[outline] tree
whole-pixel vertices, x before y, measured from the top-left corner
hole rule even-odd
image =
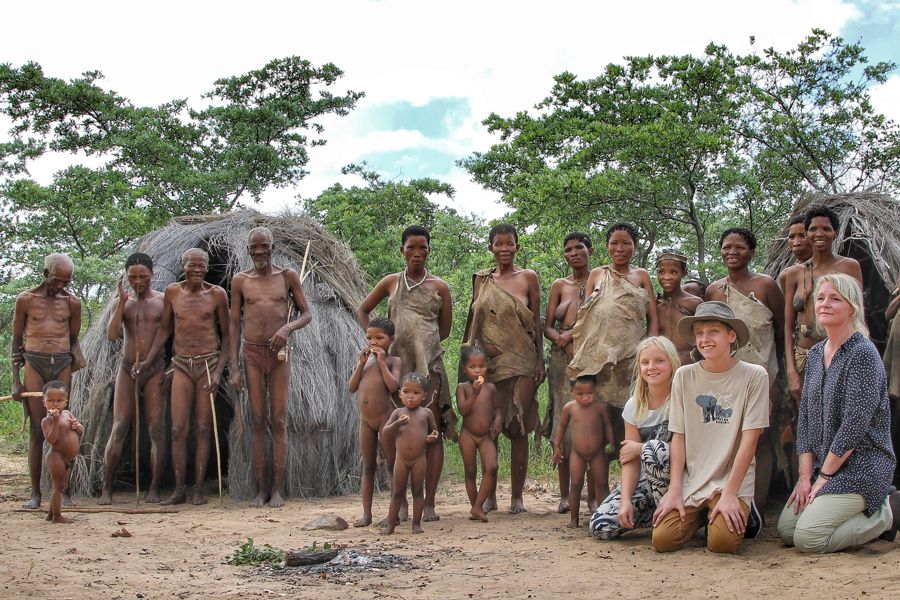
[[[694,257],[701,277],[708,279],[718,265],[707,260],[721,231],[734,224],[748,226],[763,239],[771,239],[781,226],[795,198],[804,191],[848,191],[872,185],[883,191],[897,190],[900,145],[897,126],[872,109],[866,86],[883,81],[895,66],[889,62],[867,67],[862,48],[816,30],[794,50],[782,54],[770,48],[761,55],[735,56],[726,47],[710,44],[701,56],[627,57],[622,64],[609,64],[599,76],[581,81],[572,72],[557,75],[549,96],[536,106],[533,114],[522,111],[508,119],[492,113],[483,123],[501,139],[486,152],[476,153],[461,162],[477,182],[502,194],[502,200],[513,209],[512,219],[524,226],[563,228],[603,228],[615,220],[635,222],[643,238],[635,260],[646,267],[658,246],[675,244]]]
[[[346,115],[363,95],[352,91],[336,95],[328,90],[343,74],[333,63],[317,67],[295,56],[276,60],[243,75],[219,79],[204,97],[208,106],[193,110],[185,99],[173,100],[157,107],[138,107],[117,93],[100,87],[101,73],[94,70],[70,81],[46,76],[39,64],[30,63],[18,68],[0,64],[0,112],[11,121],[10,139],[0,145],[0,213],[5,218],[0,230],[0,242],[9,251],[0,269],[33,278],[39,271],[39,257],[52,250],[68,252],[76,259],[76,289],[84,299],[102,292],[102,286],[118,268],[121,253],[133,240],[178,215],[227,211],[248,199],[256,201],[267,187],[293,185],[305,175],[309,147],[325,144],[318,118],[328,114]],[[75,165],[59,171],[49,185],[41,185],[27,177],[29,163],[49,153],[69,154],[74,164],[86,156],[91,165]]]
[[[795,48],[783,53],[771,47],[740,59],[740,70],[747,76],[749,96],[739,130],[744,142],[746,152],[754,157],[757,169],[770,175],[761,179],[768,193],[796,193],[796,186],[782,191],[783,182],[801,182],[801,189],[827,193],[855,192],[868,189],[895,192],[900,184],[900,132],[897,125],[874,111],[868,90],[874,85],[885,82],[897,66],[889,61],[870,64],[861,45],[851,44],[820,29],[815,30]]]

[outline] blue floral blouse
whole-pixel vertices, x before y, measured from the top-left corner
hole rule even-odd
[[[840,457],[849,450],[854,451],[831,480],[825,484],[819,494],[860,494],[865,500],[867,516],[873,514],[887,498],[895,466],[895,460],[890,433],[890,409],[885,371],[877,348],[858,331],[847,339],[835,353],[830,366],[826,369],[824,365],[824,340],[811,348],[807,360],[798,422],[796,448],[798,454],[811,452],[814,456],[814,470],[818,472],[829,451]]]

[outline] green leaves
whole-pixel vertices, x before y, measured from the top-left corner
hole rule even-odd
[[[36,276],[40,257],[55,250],[69,253],[76,261],[76,278],[84,271],[99,277],[81,287],[83,299],[105,293],[96,283],[111,280],[130,242],[178,215],[225,212],[237,206],[247,197],[257,200],[267,187],[293,185],[305,175],[309,147],[325,143],[317,137],[323,130],[317,119],[328,114],[346,115],[363,94],[351,91],[336,95],[328,90],[344,74],[332,63],[317,67],[297,57],[286,57],[245,74],[218,80],[205,98],[210,104],[200,110],[191,109],[186,100],[176,99],[155,107],[133,105],[128,99],[101,87],[102,74],[96,70],[69,81],[46,76],[37,62],[20,66],[0,65],[0,113],[12,122],[8,140],[0,144],[0,243],[11,253],[0,266],[0,275]],[[42,186],[27,176],[28,164],[51,152],[71,155],[73,166],[56,173],[51,184]]]
[[[621,64],[610,64],[596,77],[582,80],[568,71],[555,76],[550,94],[530,113],[521,111],[509,119],[493,113],[483,122],[500,140],[486,152],[476,153],[459,163],[484,187],[498,191],[514,212],[512,219],[522,226],[603,228],[615,220],[632,220],[643,233],[637,260],[645,266],[657,241],[677,242],[692,255],[702,277],[721,267],[708,261],[720,232],[729,226],[746,225],[770,240],[801,191],[849,191],[870,187],[894,192],[900,182],[900,141],[897,126],[874,112],[868,97],[869,85],[884,81],[895,65],[884,63],[869,66],[861,48],[816,29],[794,49],[783,53],[770,48],[759,55],[737,56],[721,45],[709,44],[701,56],[627,56]]]

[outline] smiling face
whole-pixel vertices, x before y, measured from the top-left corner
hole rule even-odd
[[[815,300],[815,313],[817,321],[824,327],[831,328],[846,326],[850,324],[853,314],[853,308],[850,304],[835,288],[830,282],[826,281],[819,287]]]
[[[615,230],[610,235],[607,247],[610,257],[612,263],[617,266],[624,266],[629,264],[633,255],[635,248],[634,241],[626,230]]]
[[[198,252],[192,252],[187,255],[183,270],[187,281],[191,283],[202,283],[208,270],[208,259],[202,254]]]
[[[401,401],[406,408],[411,410],[419,407],[425,401],[425,392],[423,388],[419,383],[412,381],[407,381],[402,384],[399,394]]]
[[[807,232],[803,223],[795,223],[788,228],[788,244],[790,249],[796,260],[802,261],[808,259],[811,255],[812,250],[811,243],[807,236]]]
[[[514,235],[510,233],[497,233],[489,245],[489,249],[493,254],[498,265],[507,266],[512,265],[516,255],[520,247],[516,240]]]
[[[255,268],[260,269],[264,269],[270,264],[273,247],[272,240],[263,231],[257,231],[250,236],[248,242],[248,252],[254,264]]]
[[[382,329],[379,327],[369,327],[366,331],[366,339],[367,347],[370,348],[377,347],[382,349],[387,353],[394,338]]]
[[[824,252],[831,248],[833,242],[836,235],[836,232],[832,225],[831,220],[826,216],[817,216],[812,218],[806,232],[807,236],[814,250],[818,252]]]
[[[671,379],[673,373],[671,364],[668,355],[660,348],[654,345],[650,345],[641,352],[638,358],[638,362],[641,378],[646,382],[648,386],[653,386],[667,384]]]
[[[466,376],[470,382],[473,382],[480,377],[486,377],[488,368],[487,367],[486,357],[482,354],[473,354],[468,359],[464,366],[464,369]]]
[[[421,235],[410,235],[401,247],[401,251],[408,266],[422,268],[427,260],[430,250],[430,246],[426,237]]]
[[[665,294],[670,294],[681,286],[681,281],[686,274],[681,262],[677,260],[667,259],[658,261],[656,271],[656,276],[660,286]]]
[[[745,268],[749,263],[750,259],[754,256],[754,252],[750,249],[750,245],[741,234],[733,233],[726,236],[722,241],[720,251],[723,262],[729,270],[737,270]]]
[[[737,333],[725,324],[718,321],[697,321],[693,326],[696,347],[706,360],[715,360],[730,356],[732,345],[737,341]]]
[[[594,402],[596,395],[596,384],[588,381],[576,381],[571,390],[573,399],[581,406],[584,407],[590,406]]]
[[[593,252],[593,248],[588,248],[583,241],[576,239],[571,239],[565,243],[564,250],[564,257],[567,263],[572,270],[586,268],[589,262],[589,257]]]
[[[153,274],[151,270],[144,265],[136,264],[128,267],[127,272],[127,278],[130,285],[137,295],[143,294],[149,289]]]
[[[55,388],[50,388],[44,394],[44,405],[48,411],[53,410],[61,411],[66,408],[68,400],[67,392],[63,389]]]

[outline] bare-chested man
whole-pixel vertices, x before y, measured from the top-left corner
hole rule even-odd
[[[257,495],[251,502],[251,507],[283,507],[284,501],[282,497],[287,450],[287,412],[290,376],[290,363],[287,359],[289,335],[310,323],[311,313],[302,289],[299,275],[294,269],[274,267],[272,261],[274,238],[269,228],[257,227],[249,232],[247,249],[255,267],[234,276],[232,281],[231,328],[231,382],[239,391],[244,386],[238,360],[238,352],[243,334],[243,355],[251,413],[251,444]],[[272,481],[268,476],[267,437],[270,427],[272,440]],[[290,319],[294,307],[299,313],[294,321]]]
[[[685,291],[680,283],[687,273],[687,256],[674,250],[664,248],[656,258],[656,277],[662,291],[657,297],[657,307],[660,334],[670,340],[677,350],[682,366],[694,362],[691,356],[693,345],[692,340],[685,340],[678,336],[676,330],[678,322],[685,316],[693,316],[697,307],[703,299]]]
[[[583,233],[573,231],[563,241],[564,258],[572,271],[570,276],[557,279],[551,285],[544,323],[544,334],[552,344],[547,378],[549,385],[549,400],[546,414],[542,427],[541,435],[550,440],[557,429],[563,408],[572,399],[570,383],[566,374],[566,368],[573,355],[572,332],[578,309],[585,297],[586,283],[590,273],[590,257],[594,251],[591,239]],[[560,515],[569,511],[568,499],[570,484],[569,464],[568,459],[572,438],[567,432],[562,441],[562,460],[558,466],[560,501],[557,511]],[[588,484],[589,504],[593,499],[593,483]]]
[[[194,247],[181,255],[185,281],[170,284],[165,291],[161,324],[144,364],[154,365],[167,339],[174,333],[172,364],[174,368],[171,394],[172,450],[176,486],[171,497],[162,504],[179,504],[187,501],[186,486],[187,439],[191,423],[191,413],[193,408],[196,445],[195,468],[195,482],[192,500],[194,504],[204,504],[203,484],[210,452],[212,413],[210,394],[216,394],[226,361],[220,357],[220,348],[230,348],[230,328],[228,299],[224,288],[203,281],[208,270],[209,259],[206,252]],[[141,365],[135,365],[133,372],[136,378],[141,376]],[[221,346],[217,329],[222,331]]]
[[[44,437],[40,424],[47,414],[42,397],[21,398],[23,392],[41,392],[45,384],[54,380],[61,380],[68,389],[71,385],[73,348],[77,343],[81,325],[81,303],[73,294],[65,289],[71,282],[75,268],[70,258],[63,254],[53,253],[45,258],[42,284],[18,295],[15,306],[11,355],[14,400],[25,400],[30,423],[29,468],[33,494],[23,508],[38,509],[41,502],[40,486]],[[64,505],[72,505],[67,493],[63,499]],[[24,382],[19,374],[24,363]]]
[[[395,325],[396,335],[389,352],[401,360],[401,377],[413,371],[428,378],[430,393],[423,406],[431,410],[438,425],[439,443],[429,444],[426,450],[427,461],[425,483],[424,522],[440,520],[435,508],[437,489],[444,461],[443,438],[456,440],[455,415],[452,408],[449,384],[443,359],[444,351],[440,343],[450,335],[452,321],[452,303],[449,287],[442,279],[427,271],[426,264],[431,248],[430,232],[422,226],[414,225],[408,227],[401,233],[401,250],[407,265],[403,271],[386,275],[371,291],[356,310],[357,318],[364,329],[368,327],[369,315],[383,299],[388,298],[388,316]],[[405,498],[401,503],[400,514],[406,514]]]
[[[736,357],[746,362],[764,367],[768,373],[770,407],[770,418],[779,410],[783,395],[776,381],[780,365],[779,357],[784,354],[783,337],[779,334],[783,329],[784,297],[776,281],[770,276],[750,271],[749,264],[756,251],[757,241],[755,234],[746,228],[738,227],[726,230],[720,237],[719,245],[722,259],[728,270],[727,276],[711,284],[706,291],[706,299],[724,302],[731,306],[735,316],[746,324],[750,334],[748,342],[737,352]],[[774,462],[776,445],[770,436],[778,434],[772,429],[769,434],[761,437],[756,448],[756,470],[755,501],[758,508],[765,509]]]
[[[844,273],[853,277],[863,286],[862,272],[859,263],[854,259],[835,255],[832,245],[840,227],[840,222],[836,213],[826,206],[815,206],[807,211],[804,222],[808,239],[812,247],[812,257],[802,263],[786,269],[783,273],[784,309],[783,336],[789,393],[798,407],[799,405],[806,354],[813,345],[824,338],[824,332],[818,326],[815,318],[813,292],[817,278],[828,273]]]
[[[524,512],[523,493],[528,461],[528,434],[537,429],[539,419],[535,391],[545,376],[542,329],[540,319],[540,284],[536,272],[520,268],[513,263],[520,248],[516,229],[507,223],[491,227],[489,234],[489,249],[495,258],[496,266],[473,275],[473,296],[464,337],[466,344],[481,346],[488,356],[488,381],[496,386],[495,392],[503,416],[503,433],[511,440],[511,500],[509,512],[513,514]],[[493,492],[482,508],[486,512],[497,508],[496,496]]]
[[[165,434],[165,405],[162,385],[165,375],[165,362],[161,354],[152,365],[141,365],[141,377],[136,382],[132,377],[133,368],[148,355],[155,336],[160,327],[163,310],[163,293],[152,289],[153,266],[152,257],[142,253],[134,253],[125,260],[126,275],[119,281],[117,303],[107,326],[107,338],[112,342],[122,337],[123,325],[125,334],[121,362],[116,377],[113,408],[113,424],[104,455],[104,484],[98,504],[111,505],[113,481],[120,463],[123,445],[132,423],[135,406],[135,385],[140,390],[151,443],[151,480],[146,499],[149,503],[159,502],[159,481],[163,469]],[[126,276],[135,296],[130,296],[123,285]]]

